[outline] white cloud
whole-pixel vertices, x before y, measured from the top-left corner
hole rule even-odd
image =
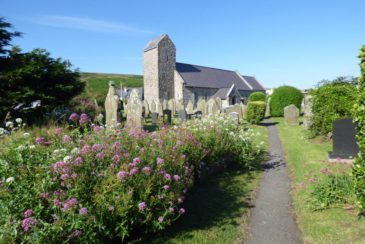
[[[78,17],[67,16],[53,15],[45,15],[32,20],[35,23],[41,25],[61,28],[76,29],[93,32],[103,33],[126,34],[150,34],[152,31],[140,29],[127,24],[110,21],[90,18]]]

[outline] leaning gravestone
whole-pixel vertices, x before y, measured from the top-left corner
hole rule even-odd
[[[205,99],[199,99],[197,103],[197,110],[200,111],[201,111],[203,117],[204,116],[207,114],[206,109],[206,103]]]
[[[158,124],[158,113],[154,112],[151,114],[152,125],[154,125],[154,126]]]
[[[142,115],[143,105],[139,97],[137,90],[133,89],[128,100],[128,104],[127,120],[128,120],[136,126],[142,127]]]
[[[266,104],[265,115],[266,118],[270,117],[270,105],[271,97],[269,97]]]
[[[356,133],[355,124],[353,123],[351,118],[346,118],[337,120],[333,124],[333,151],[329,153],[329,161],[337,160],[341,159],[342,160],[351,160],[358,154],[360,150],[356,140]]]
[[[286,125],[298,125],[299,123],[298,118],[299,120],[299,109],[294,105],[292,104],[284,108],[284,120]]]
[[[179,110],[178,114],[179,114],[180,123],[181,122],[185,122],[187,118],[187,114],[185,110],[183,109],[184,110]]]
[[[312,126],[313,122],[313,115],[312,111],[313,101],[313,97],[310,95],[308,95],[303,99],[304,103],[303,114],[304,112],[303,119],[303,127],[307,129],[308,129]]]
[[[106,123],[108,125],[114,124],[118,122],[120,122],[120,114],[118,113],[118,109],[120,106],[119,98],[116,94],[114,83],[110,82],[109,84],[109,88],[107,96],[105,102]]]
[[[194,109],[193,104],[191,100],[190,99],[187,105],[186,110],[186,111],[188,115],[192,115],[194,113]]]
[[[215,99],[209,99],[207,103],[207,111],[208,115],[212,115],[215,114],[220,113],[220,110]]]

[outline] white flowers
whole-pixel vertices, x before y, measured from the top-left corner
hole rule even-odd
[[[35,145],[31,145],[30,144],[29,149],[35,149]]]
[[[66,162],[70,162],[72,158],[71,156],[67,156],[65,157],[64,157],[63,161]]]
[[[10,177],[6,179],[6,183],[10,183],[14,181],[14,177]]]
[[[27,133],[27,132],[23,134],[23,137],[29,137],[30,135],[30,133]]]
[[[15,127],[14,126],[13,122],[9,121],[6,122],[6,127],[11,128]]]
[[[71,152],[72,155],[77,155],[78,154],[80,150],[76,147],[72,149]]]
[[[5,129],[0,127],[0,135],[1,135],[5,134],[6,130]]]
[[[20,118],[16,118],[15,122],[16,120],[16,123],[21,124],[22,123],[22,119]]]

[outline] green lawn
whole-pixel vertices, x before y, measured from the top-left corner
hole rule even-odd
[[[355,206],[343,206],[315,212],[310,209],[308,203],[309,195],[313,188],[313,181],[323,176],[320,172],[321,169],[328,168],[332,171],[338,173],[349,173],[351,169],[349,165],[335,164],[330,164],[326,162],[328,155],[328,151],[332,151],[332,146],[330,142],[323,143],[318,140],[308,139],[308,132],[300,126],[284,126],[282,118],[273,118],[272,120],[279,123],[278,126],[280,136],[286,155],[293,182],[293,193],[294,206],[298,223],[303,235],[303,239],[305,243],[365,243],[365,220],[358,218],[356,213]]]
[[[250,208],[250,202],[259,183],[260,172],[243,172],[232,169],[216,175],[213,175],[208,179],[194,187],[187,200],[185,207],[187,211],[185,215],[165,231],[164,231],[147,242],[156,243],[233,243],[236,241],[244,240],[247,221],[247,215]],[[257,141],[264,141],[267,146],[267,130],[265,127],[251,126],[262,135],[257,136]]]

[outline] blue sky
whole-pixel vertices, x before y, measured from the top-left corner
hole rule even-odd
[[[246,75],[254,75],[266,87],[273,87],[285,84],[303,88],[313,87],[319,80],[351,75],[359,76],[359,69],[357,56],[361,45],[365,45],[365,21],[364,14],[365,0],[244,0],[218,1],[186,0],[182,1],[166,0],[143,1],[135,0],[126,1],[122,0],[103,1],[67,0],[56,1],[42,0],[2,0],[0,14],[15,26],[17,30],[23,32],[24,36],[15,40],[14,44],[20,45],[25,51],[40,47],[49,50],[53,57],[61,57],[69,60],[82,71],[112,73],[143,74],[143,48],[149,40],[163,33],[167,33],[174,42],[177,49],[177,61],[239,71]]]

